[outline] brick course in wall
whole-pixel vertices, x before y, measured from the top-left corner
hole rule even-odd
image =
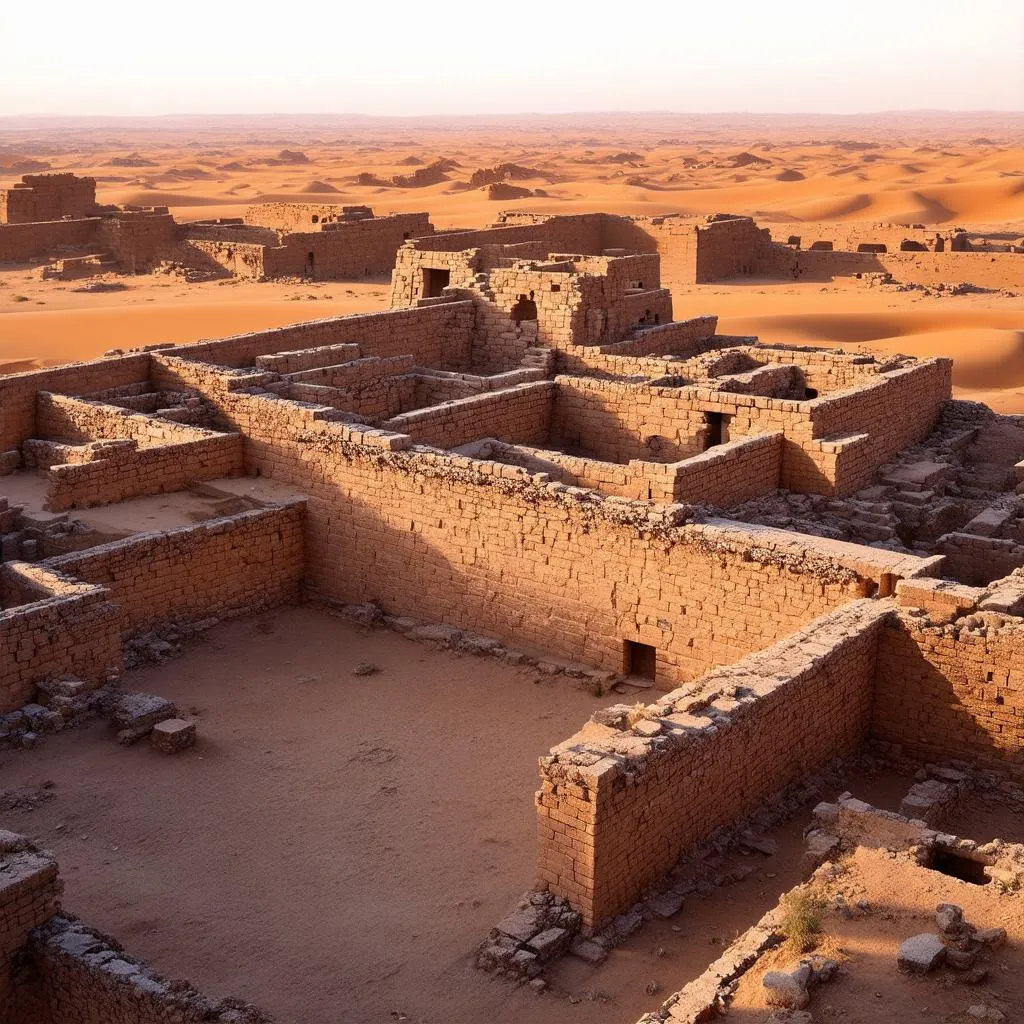
[[[719,669],[641,709],[624,708],[623,728],[596,724],[560,745],[541,764],[541,787],[537,794],[539,882],[581,911],[586,927],[593,928],[629,906],[701,838],[743,816],[790,783],[859,748],[868,735],[878,633],[893,611],[890,603],[860,601],[822,617],[791,636],[724,669]]]

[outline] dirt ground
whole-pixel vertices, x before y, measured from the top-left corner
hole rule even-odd
[[[820,951],[843,962],[838,978],[814,991],[809,1008],[816,1021],[842,1020],[843,1024],[914,1021],[965,1024],[979,1019],[966,1013],[970,1007],[983,1006],[1004,1015],[986,1018],[991,1020],[1020,1021],[1024,1006],[1024,900],[1019,893],[1002,893],[991,886],[974,885],[918,866],[884,851],[858,849],[846,863],[846,872],[825,888],[825,896],[843,895],[848,905],[867,899],[868,912],[850,919],[832,909],[824,919]],[[897,949],[904,939],[923,932],[936,932],[935,906],[949,902],[963,907],[966,919],[978,928],[1004,927],[1009,939],[1002,949],[981,954],[977,964],[988,969],[988,977],[978,985],[963,984],[964,974],[945,967],[923,976],[905,974],[896,968]],[[762,978],[766,970],[793,965],[798,956],[783,948],[767,956],[741,980],[729,1017],[739,1024],[762,1024],[769,1012],[763,999]]]
[[[169,759],[142,745],[120,748],[102,725],[50,738],[37,749],[0,755],[5,790],[54,794],[34,809],[0,812],[0,825],[26,833],[58,856],[66,883],[65,906],[170,977],[187,977],[207,993],[250,998],[288,1024],[335,1024],[339,1019],[420,1024],[499,1022],[630,1022],[698,974],[797,881],[805,814],[769,834],[780,843],[772,858],[731,856],[718,869],[725,876],[741,863],[754,868],[744,880],[690,900],[675,919],[648,923],[597,970],[569,956],[551,970],[551,990],[541,996],[479,972],[471,964],[473,948],[533,882],[535,759],[610,700],[502,663],[438,652],[389,632],[369,632],[309,607],[286,609],[216,627],[177,661],[128,673],[124,685],[169,696],[201,720],[197,748]],[[906,779],[846,782],[877,802],[906,790]],[[351,675],[361,660],[381,666],[377,675]]]

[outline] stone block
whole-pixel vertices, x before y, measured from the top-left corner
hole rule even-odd
[[[923,933],[907,939],[899,947],[897,958],[898,965],[905,970],[914,973],[927,973],[939,966],[946,957],[946,948],[939,936],[933,933]]]
[[[154,748],[165,754],[173,754],[194,745],[196,737],[196,722],[175,718],[171,718],[158,723],[152,727],[151,736],[151,741]]]

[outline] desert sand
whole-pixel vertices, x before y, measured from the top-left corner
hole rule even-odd
[[[527,118],[405,119],[329,118],[0,119],[0,183],[32,170],[67,170],[97,178],[99,202],[168,206],[179,220],[238,215],[254,201],[309,200],[371,205],[377,213],[428,211],[437,229],[484,226],[506,208],[558,213],[601,211],[626,215],[734,213],[753,215],[763,226],[798,225],[807,221],[914,223],[963,227],[976,234],[1013,241],[1024,237],[1024,116],[918,114],[831,118],[652,115]],[[723,333],[757,333],[762,339],[956,357],[957,396],[981,399],[1002,412],[1024,412],[1024,281],[990,293],[950,296],[870,288],[858,281],[803,286],[779,281],[687,287],[667,279],[675,295],[675,316],[718,312]],[[124,291],[85,293],[72,284],[40,280],[36,270],[0,267],[0,372],[92,357],[108,349],[213,337],[316,317],[382,308],[388,281],[309,283],[182,282],[161,274],[119,279]],[[522,198],[490,198],[488,180],[531,192]]]

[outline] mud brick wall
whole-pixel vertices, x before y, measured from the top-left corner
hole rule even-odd
[[[865,386],[859,390],[836,393],[810,404],[814,437],[823,439],[863,432],[869,437],[837,464],[834,491],[840,496],[852,493],[870,481],[876,468],[897,452],[925,438],[935,425],[943,405],[951,396],[952,359],[933,359],[881,375],[876,383]]]
[[[1024,739],[1024,620],[984,611],[939,626],[907,613],[887,625],[881,636],[871,731],[874,738],[899,745],[907,755],[927,761],[966,760],[1024,777],[1020,754]]]
[[[690,356],[707,350],[707,342],[716,335],[718,316],[701,316],[647,328],[639,331],[630,339],[608,345],[602,345],[599,350],[600,354],[608,356],[663,356],[667,355]],[[574,347],[566,356],[577,354]],[[585,355],[585,350],[579,355]]]
[[[670,500],[698,504],[707,504],[724,508],[749,500],[779,486],[780,482],[784,436],[780,432],[741,439],[720,445],[675,465]]]
[[[97,244],[99,222],[98,217],[66,221],[50,221],[38,223],[26,223],[0,224],[0,262],[18,262],[31,259],[65,247],[77,247]]]
[[[143,631],[164,620],[233,616],[297,599],[304,560],[304,503],[296,502],[252,511],[173,530],[143,534],[47,560],[46,567],[109,589],[110,599],[120,607],[120,631],[126,635]]]
[[[0,189],[0,224],[51,221],[57,221],[64,217],[81,218],[91,215],[96,207],[95,197],[96,181],[90,177],[81,177],[68,173],[26,174],[15,187]]]
[[[473,302],[465,301],[310,321],[285,327],[180,347],[170,351],[189,359],[232,367],[252,366],[258,356],[346,343],[359,345],[362,355],[389,356],[411,354],[419,365],[461,370],[469,366],[474,317]]]
[[[361,352],[359,345],[350,343],[326,346],[258,356],[255,359],[255,365],[260,368],[283,374],[292,374],[316,368],[341,364],[360,358]]]
[[[58,391],[72,394],[93,392],[106,388],[143,381],[148,377],[150,357],[147,353],[68,365],[57,368],[0,376],[0,451],[10,450],[28,438],[39,434],[36,425],[37,391]]]
[[[956,532],[945,535],[939,539],[936,550],[947,558],[943,574],[972,586],[982,586],[994,580],[1010,574],[1015,569],[1024,565],[1024,546],[1008,539],[985,537]]]
[[[39,433],[64,442],[81,443],[105,440],[134,440],[142,448],[211,440],[219,437],[214,432],[201,428],[153,417],[114,405],[41,391],[37,395],[36,429]]]
[[[764,650],[668,694],[642,710],[625,708],[624,728],[597,726],[566,741],[541,760],[541,787],[538,793],[538,881],[580,909],[586,927],[594,928],[635,901],[703,837],[739,819],[791,783],[814,773],[834,758],[853,754],[867,738],[879,635],[884,621],[893,614],[890,604],[861,600],[827,615]]]
[[[740,276],[764,273],[764,252],[771,246],[769,229],[761,229],[748,218],[721,220],[696,225],[696,253],[695,283],[705,283]]]
[[[384,377],[409,374],[414,370],[414,359],[408,355],[388,357],[369,356],[329,365],[292,372],[287,375],[288,380],[295,383],[319,384],[338,388],[374,381]]]
[[[743,351],[759,362],[789,364],[799,367],[803,374],[806,385],[817,390],[822,394],[862,386],[873,381],[879,374],[881,366],[872,356],[860,354],[846,354],[808,349],[757,345],[743,347]]]
[[[150,211],[128,211],[105,217],[101,220],[98,232],[99,241],[114,252],[121,270],[131,274],[147,272],[168,255],[177,242],[177,226],[172,215],[166,212],[161,213]]]
[[[317,280],[355,279],[390,274],[395,263],[396,253],[405,240],[432,232],[428,213],[403,214],[357,221],[329,223],[320,229],[283,235],[281,246],[266,249],[264,253],[264,275],[268,278],[283,276],[305,276]]]
[[[84,508],[114,503],[140,496],[183,490],[200,481],[240,475],[243,468],[243,441],[239,434],[211,435],[197,440],[117,452],[112,458],[95,460],[81,464],[54,465],[49,469],[45,508],[55,512],[75,508]]]
[[[388,430],[409,435],[418,443],[440,448],[453,448],[483,437],[491,437],[511,443],[540,444],[547,442],[550,427],[552,403],[555,387],[551,382],[540,381],[520,385],[504,390],[477,395],[440,406],[418,410],[394,418],[383,424]]]
[[[37,564],[7,563],[0,571],[4,579],[4,590],[13,596],[19,590],[31,602],[6,608],[0,612],[0,712],[12,711],[33,700],[38,682],[70,673],[96,687],[105,682],[108,672],[121,666],[121,636],[118,611],[109,601],[106,588],[69,578],[65,573]]]
[[[26,1016],[21,1010],[25,1002],[31,1004],[20,980],[19,962],[29,942],[30,932],[47,921],[59,910],[63,884],[59,879],[57,863],[50,855],[34,850],[24,838],[5,831],[0,831],[0,1019],[11,1024],[51,1024],[46,1018]]]
[[[189,266],[201,269],[212,269],[222,267],[237,277],[259,281],[266,277],[265,262],[266,245],[262,243],[190,238],[182,241],[173,255]]]
[[[583,450],[604,461],[623,463],[633,459],[671,463],[703,452],[706,427],[703,414],[680,405],[678,390],[660,389],[617,381],[563,377],[557,377],[557,390],[551,425],[551,437],[558,447]]]

